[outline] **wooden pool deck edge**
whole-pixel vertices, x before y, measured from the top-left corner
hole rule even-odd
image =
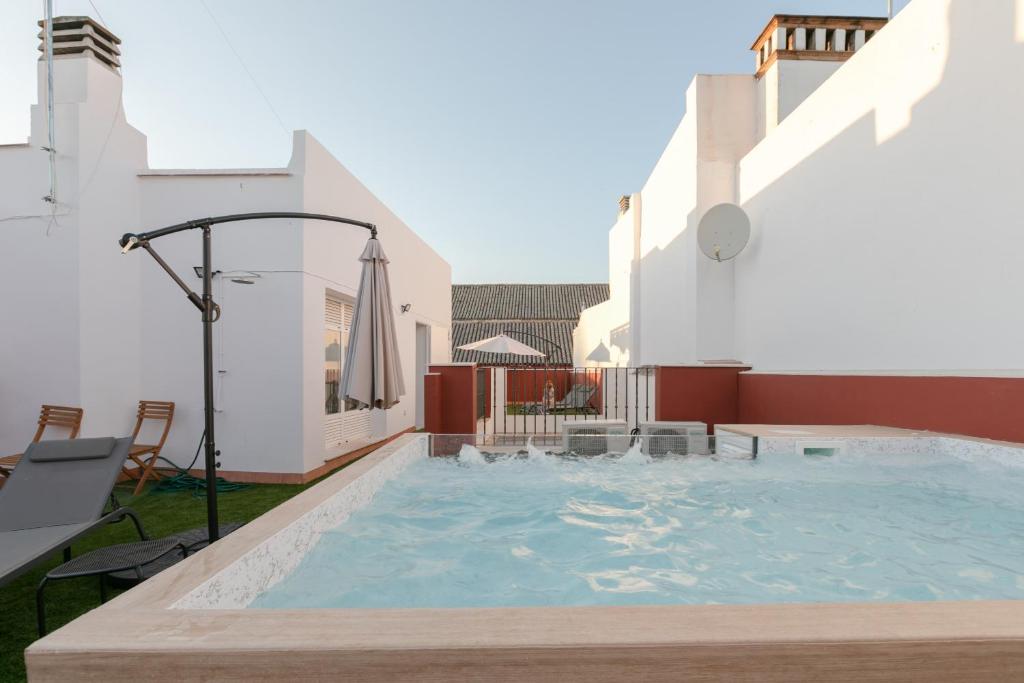
[[[859,680],[1000,681],[1018,679],[1024,671],[1024,606],[1014,601],[919,603],[473,609],[309,610],[237,610],[97,609],[29,648],[25,656],[30,680],[138,680],[143,666],[146,680],[243,680],[336,678],[367,681],[514,680],[602,681],[636,677],[646,680],[763,681]]]

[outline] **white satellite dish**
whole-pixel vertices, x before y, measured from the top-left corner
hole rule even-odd
[[[724,261],[734,258],[745,248],[750,236],[750,219],[742,208],[732,203],[722,203],[711,208],[703,216],[698,225],[697,240],[701,251],[708,257],[717,261]]]

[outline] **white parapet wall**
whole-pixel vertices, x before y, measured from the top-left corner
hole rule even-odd
[[[973,3],[953,0],[914,0],[743,158],[739,170],[739,200],[752,218],[751,244],[736,260],[736,353],[760,370],[992,370],[1024,367],[1024,321],[1018,313],[1024,282],[1024,231],[1020,230],[1020,158],[1024,137],[1018,114],[1024,107],[1024,90],[1012,84],[1024,68],[1024,36],[1013,28],[1024,21],[1024,3],[1014,0]]]

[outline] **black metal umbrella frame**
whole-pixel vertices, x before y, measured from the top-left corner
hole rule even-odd
[[[216,449],[214,422],[213,380],[213,323],[220,318],[220,306],[212,299],[212,263],[211,230],[214,225],[232,222],[267,219],[294,219],[317,220],[346,224],[370,230],[372,240],[377,238],[377,227],[371,223],[331,215],[294,212],[259,212],[210,217],[193,220],[142,233],[126,233],[118,240],[124,254],[137,248],[143,248],[185,293],[188,299],[201,313],[203,336],[203,371],[205,468],[208,534],[211,543],[219,539],[220,535],[217,500],[216,473],[220,451]],[[202,230],[202,295],[197,294],[184,281],[159,255],[152,247],[151,241],[164,236],[195,229]]]

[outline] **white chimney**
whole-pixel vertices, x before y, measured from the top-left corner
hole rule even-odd
[[[85,56],[94,58],[112,70],[118,73],[120,51],[117,46],[121,43],[120,39],[108,30],[87,16],[62,16],[53,18],[53,49],[54,59],[78,58]],[[39,60],[45,60],[45,21],[41,20],[37,23],[43,30],[37,35],[42,41],[38,49],[43,53]]]
[[[851,17],[794,15],[778,14],[771,19],[751,47],[756,56],[755,61],[759,109],[758,140],[768,134],[788,115],[887,23],[886,17]]]

